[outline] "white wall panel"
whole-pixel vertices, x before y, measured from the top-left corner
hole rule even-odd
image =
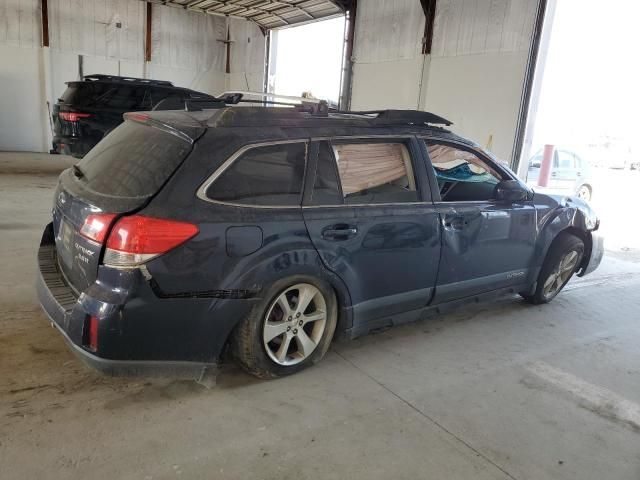
[[[48,126],[46,122],[46,105],[43,101],[43,91],[41,82],[42,66],[42,53],[40,49],[0,45],[1,70],[0,75],[0,113],[0,150],[37,151],[43,151],[46,147]]]
[[[0,0],[0,45],[4,45],[31,48],[39,47],[41,43],[41,33],[40,4],[39,0]]]
[[[437,0],[432,53],[434,57],[463,55],[498,52],[528,51],[537,7],[537,0]]]
[[[239,19],[231,18],[229,23],[231,42],[231,73],[241,72],[260,73],[264,72],[265,50],[265,37],[260,29],[256,24]]]
[[[231,72],[225,89],[234,90],[262,91],[264,79],[265,45],[265,37],[259,27],[253,23],[238,19],[231,18],[229,24],[232,43],[231,47],[230,66]]]
[[[227,18],[202,14],[164,6],[154,5],[153,10],[152,35],[152,64],[173,67],[207,70],[211,69],[222,72],[226,55],[226,47],[222,41],[226,39],[227,29]]]
[[[367,0],[358,4],[356,19],[356,36],[354,50],[354,55],[357,63],[369,63],[412,58],[420,52],[425,20],[423,11],[419,0]]]
[[[144,61],[144,24],[145,4],[137,0],[49,0],[50,44],[53,50],[120,60]]]

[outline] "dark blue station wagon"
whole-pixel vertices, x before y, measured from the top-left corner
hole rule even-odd
[[[216,109],[126,114],[126,121],[97,145],[79,164],[61,174],[53,204],[53,220],[45,229],[40,246],[38,290],[41,305],[74,352],[88,364],[109,374],[162,372],[197,376],[216,365],[227,351],[249,372],[265,378],[291,374],[321,360],[335,335],[354,337],[382,328],[419,319],[469,301],[517,292],[534,305],[551,301],[575,273],[583,275],[597,268],[603,253],[602,240],[594,233],[600,223],[587,203],[573,197],[556,197],[536,193],[481,148],[441,127],[449,122],[427,112],[401,111],[313,113],[293,108],[222,106]]]

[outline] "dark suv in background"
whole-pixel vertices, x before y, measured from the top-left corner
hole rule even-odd
[[[248,371],[261,377],[285,376],[321,360],[336,332],[348,337],[418,319],[463,303],[516,292],[537,305],[551,301],[577,271],[581,276],[597,268],[603,252],[595,213],[583,200],[535,193],[479,146],[444,129],[449,122],[427,112],[405,111],[353,112],[301,111],[294,108],[238,107],[221,102],[217,109],[134,113],[74,167],[62,173],[54,198],[52,222],[46,226],[39,251],[39,297],[43,308],[77,354],[91,365],[106,372],[145,372],[163,367],[196,374],[216,364],[227,347]]]
[[[165,81],[95,74],[86,76],[83,81],[67,82],[67,89],[53,107],[52,118],[54,139],[51,153],[69,154],[80,159],[105,136],[122,122],[124,113],[134,111],[142,111],[175,108],[191,99],[210,98],[207,94],[174,86],[171,82]]]

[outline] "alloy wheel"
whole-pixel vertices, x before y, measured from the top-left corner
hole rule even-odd
[[[546,298],[555,296],[573,273],[576,267],[580,255],[575,250],[571,250],[564,255],[556,268],[549,276],[545,282],[543,288],[543,293]]]
[[[280,294],[272,303],[268,310],[263,323],[263,343],[269,357],[279,365],[288,366],[298,364],[310,356],[315,350],[322,338],[327,324],[327,312],[326,301],[320,290],[311,284],[303,283],[291,286]]]

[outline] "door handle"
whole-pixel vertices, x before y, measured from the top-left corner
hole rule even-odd
[[[357,235],[358,231],[355,227],[347,225],[337,225],[326,228],[322,232],[322,237],[327,240],[346,240],[353,237]]]
[[[462,230],[467,223],[463,216],[454,215],[456,216],[450,216],[446,215],[443,221],[444,227],[449,230]]]

